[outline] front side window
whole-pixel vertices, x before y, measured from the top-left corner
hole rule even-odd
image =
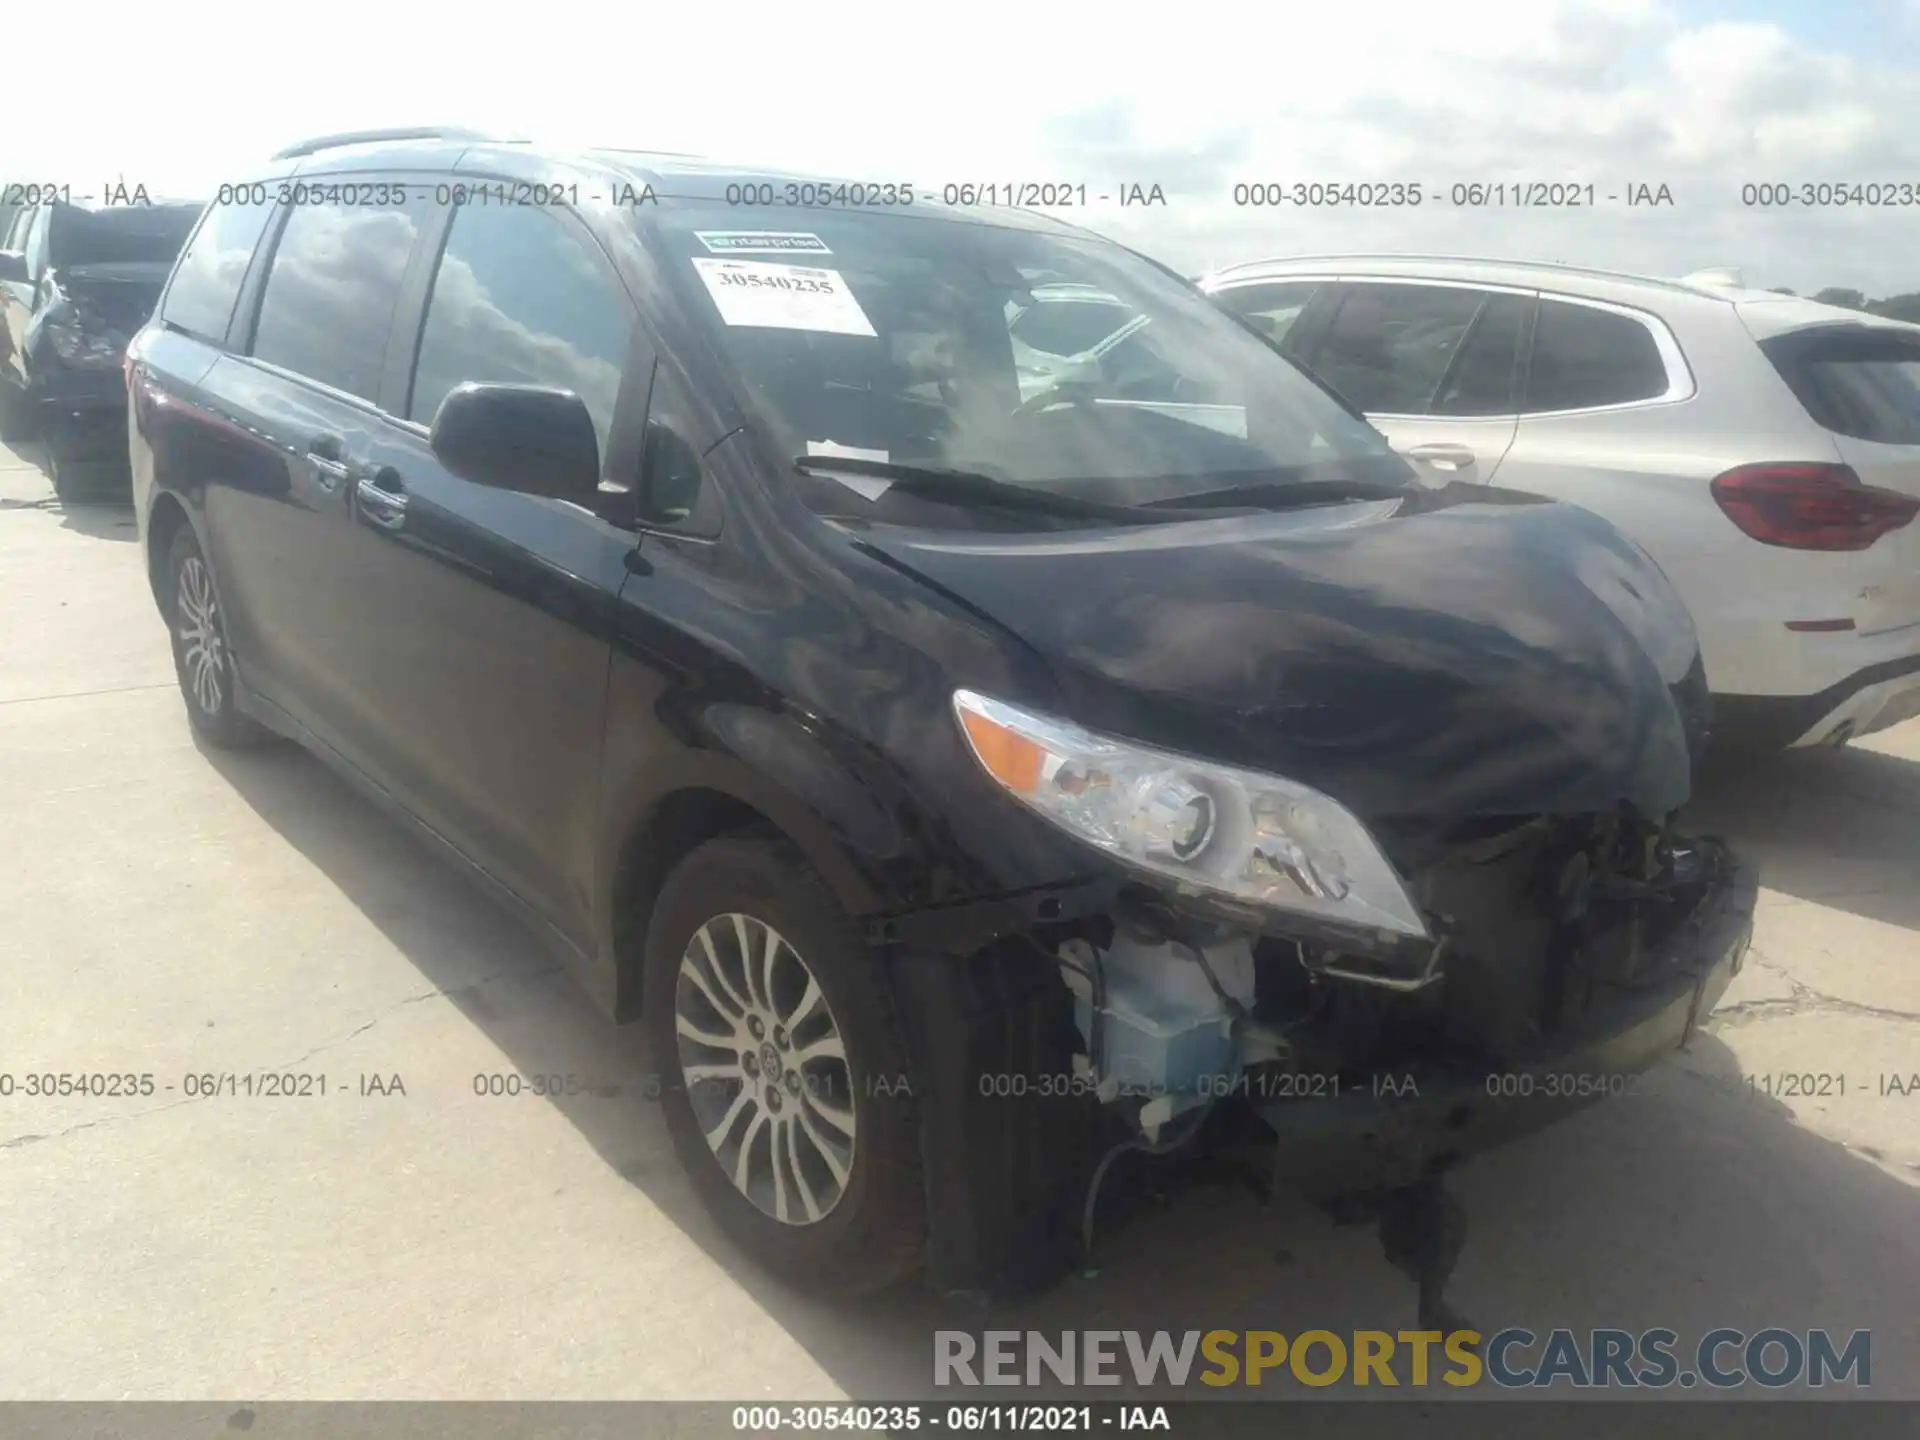
[[[1669,389],[1668,376],[1655,339],[1645,324],[1626,314],[1543,298],[1535,324],[1525,408],[1530,414],[1616,405],[1658,398]]]
[[[223,341],[254,251],[272,215],[270,205],[229,203],[212,206],[190,241],[162,303],[161,318],[167,325],[215,343]]]
[[[1425,415],[1458,348],[1487,298],[1485,292],[1460,287],[1388,284],[1358,284],[1347,290],[1327,334],[1307,359],[1313,370],[1343,395],[1369,414]]]
[[[303,204],[292,208],[278,242],[266,282],[254,336],[252,355],[339,390],[370,400],[377,397],[394,313],[407,265],[424,217],[424,203],[414,201],[405,208]]]
[[[791,455],[847,453],[923,467],[943,467],[1107,503],[1147,505],[1237,488],[1338,480],[1406,484],[1409,472],[1380,435],[1194,290],[1119,245],[1072,233],[922,215],[860,211],[811,212],[803,228],[788,214],[692,204],[667,212],[659,231],[670,273],[715,339],[751,408]],[[740,236],[806,229],[805,254],[746,251]],[[1028,325],[1043,326],[1048,342],[1071,346],[1091,333],[1092,347],[1069,355],[1028,344]],[[1064,319],[1025,319],[1060,307]],[[1031,355],[1051,356],[1036,375]]]
[[[467,206],[457,211],[433,284],[423,327],[408,416],[429,425],[441,402],[458,384],[471,381],[549,386],[578,393],[593,416],[604,456],[632,328],[631,309],[580,238],[560,218],[533,207]]]

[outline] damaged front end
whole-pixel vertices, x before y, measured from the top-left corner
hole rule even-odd
[[[1260,1142],[1271,1176],[1347,1218],[1378,1218],[1389,1255],[1419,1281],[1424,1316],[1443,1316],[1440,1292],[1463,1231],[1437,1180],[1454,1163],[1613,1094],[1686,1040],[1741,966],[1751,931],[1757,877],[1718,841],[1688,839],[1624,801],[1605,814],[1486,817],[1448,824],[1376,819],[1367,826],[1305,787],[1182,760],[1171,783],[1157,755],[991,706],[955,702],[982,763],[1025,800],[1039,790],[1068,797],[1027,802],[1131,862],[1110,888],[1026,902],[1026,918],[957,969],[974,989],[933,999],[933,1014],[966,1014],[968,1026],[929,1025],[922,1044],[976,1047],[933,1058],[931,1072],[993,1078],[961,1103],[961,1132],[942,1128],[938,1096],[930,1114],[928,1163],[938,1276],[943,1214],[973,1248],[949,1274],[993,1277],[948,1287],[1000,1289],[1048,1282],[1090,1246],[1100,1181],[1120,1154]],[[1229,858],[1197,876],[1189,872],[1212,838]],[[1009,727],[1047,752],[1038,760],[1005,738]],[[1087,798],[1105,785],[1121,799]]]
[[[1283,1137],[1323,1143],[1336,1115],[1353,1121],[1339,1165],[1320,1143],[1317,1163],[1283,1153],[1282,1172],[1320,1194],[1405,1184],[1479,1147],[1474,1120],[1482,1110],[1536,1111],[1542,1123],[1571,1105],[1606,1097],[1684,1038],[1740,966],[1751,925],[1754,877],[1718,842],[1686,840],[1626,812],[1603,817],[1536,817],[1421,832],[1408,828],[1385,841],[1431,929],[1429,937],[1349,934],[1271,914],[1234,916],[1229,908],[1128,887],[1110,914],[1085,923],[1055,949],[1084,1049],[1075,1057],[1094,1093],[1155,1142],[1170,1121],[1218,1100],[1244,1100]],[[1624,1050],[1608,1045],[1648,1007],[1679,1007],[1657,1045]],[[1451,1099],[1426,1131],[1388,1118],[1432,1111],[1416,1102],[1443,1093]],[[1521,1076],[1545,1064],[1555,1078],[1537,1085]]]
[[[1373,944],[1207,917],[1151,895],[1123,895],[1115,911],[1056,949],[1083,1046],[1073,1057],[1109,1116],[1121,1116],[1139,1137],[1116,1145],[1092,1176],[1080,1241],[1090,1249],[1099,1181],[1108,1163],[1129,1148],[1162,1154],[1198,1137],[1223,1103],[1257,1119],[1271,1135],[1272,1179],[1306,1193],[1343,1221],[1376,1220],[1387,1257],[1417,1283],[1421,1325],[1446,1330],[1472,1327],[1445,1303],[1444,1288],[1465,1240],[1465,1212],[1441,1188],[1442,1173],[1466,1156],[1516,1138],[1629,1087],[1636,1077],[1689,1038],[1745,961],[1757,891],[1757,875],[1718,842],[1685,840],[1626,811],[1603,817],[1541,817],[1395,835],[1389,845],[1433,930],[1430,938],[1380,937]]]

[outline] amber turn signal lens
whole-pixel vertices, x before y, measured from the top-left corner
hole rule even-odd
[[[960,718],[975,752],[982,764],[1002,784],[1016,793],[1028,794],[1038,789],[1046,753],[1040,745],[973,710],[961,710]]]

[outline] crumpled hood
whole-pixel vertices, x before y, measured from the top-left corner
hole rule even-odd
[[[993,535],[885,528],[866,531],[865,541],[992,618],[1039,651],[1057,676],[1072,720],[1099,731],[1299,780],[1334,796],[1364,817],[1426,819],[1602,812],[1625,800],[1653,818],[1679,807],[1691,792],[1690,746],[1704,735],[1706,701],[1693,625],[1681,601],[1651,559],[1591,512],[1531,496],[1459,485],[1389,499],[1100,533]]]

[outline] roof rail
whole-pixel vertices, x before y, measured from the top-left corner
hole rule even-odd
[[[590,147],[592,153],[600,153],[622,155],[658,156],[662,158],[709,160],[708,156],[691,152],[681,152],[663,151],[645,147],[603,146]]]
[[[1570,264],[1562,262],[1438,253],[1404,252],[1339,252],[1327,254],[1274,256],[1236,263],[1211,272],[1208,278],[1218,278],[1244,271],[1279,265],[1294,266],[1304,264],[1320,265],[1377,262],[1423,262],[1539,271],[1652,286],[1671,291],[1696,293],[1711,286],[1702,283],[1696,275],[1680,280],[1633,272]]]
[[[494,138],[483,133],[462,127],[416,126],[371,129],[336,133],[301,141],[275,152],[271,158],[276,161],[314,154],[320,151],[343,146],[381,141],[438,140],[461,142],[486,142]]]

